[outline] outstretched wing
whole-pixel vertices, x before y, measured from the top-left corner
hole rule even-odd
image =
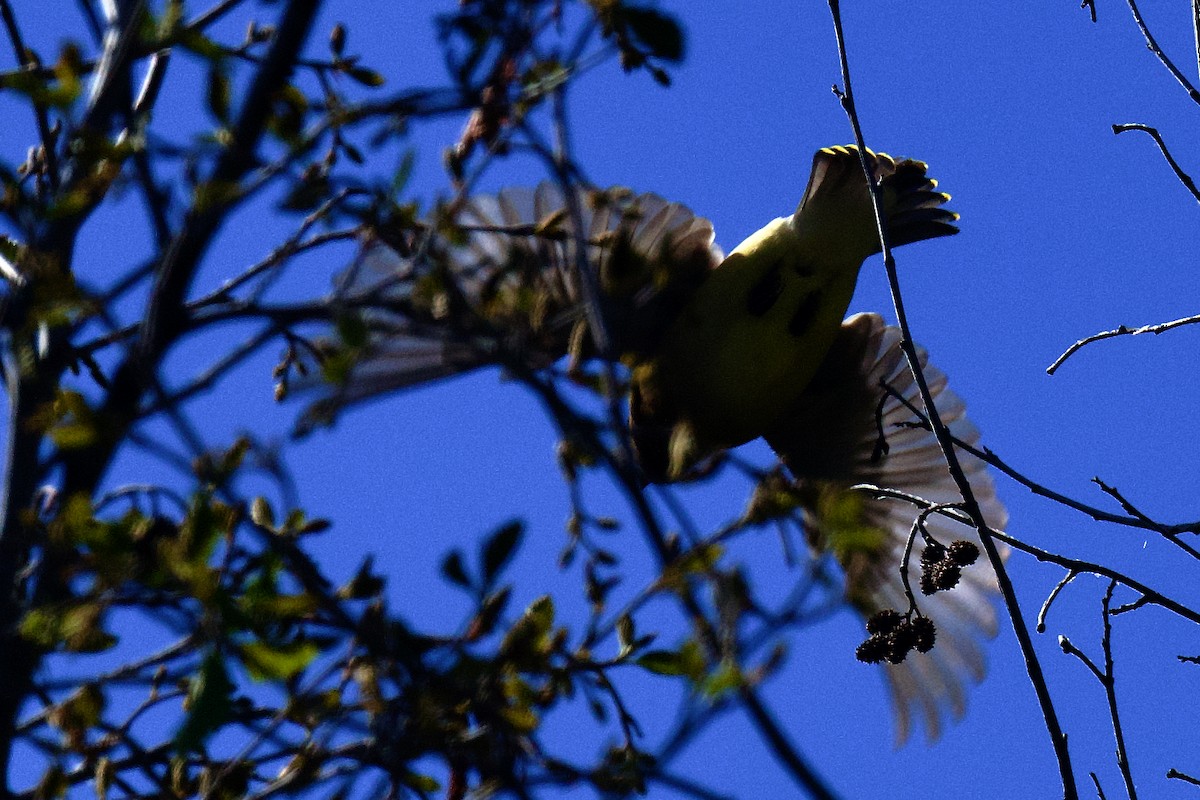
[[[559,186],[545,181],[535,188],[517,187],[470,198],[458,212],[424,226],[426,232],[415,236],[369,235],[354,261],[335,281],[335,296],[345,307],[366,308],[367,339],[355,347],[350,362],[306,415],[324,421],[351,404],[502,361],[500,353],[538,368],[555,362],[582,340],[583,308],[576,267],[579,240]],[[710,222],[681,205],[651,194],[636,195],[627,189],[590,190],[578,188],[575,197],[581,212],[586,267],[595,274],[607,306],[618,354],[651,346],[692,290],[722,258]]]
[[[901,500],[875,498],[869,490],[851,488],[866,485],[896,490],[931,503],[962,502],[933,434],[916,424],[921,402],[900,346],[900,331],[873,314],[858,314],[846,320],[831,352],[792,413],[766,438],[792,472],[803,503],[805,520],[814,548],[833,552],[846,574],[847,599],[866,617],[888,608],[904,613],[910,607],[900,577],[900,564],[919,508]],[[938,737],[945,712],[956,718],[964,714],[968,682],[981,680],[985,666],[981,641],[996,634],[996,579],[989,565],[982,560],[964,569],[957,587],[925,597],[919,590],[920,560],[926,546],[918,536],[911,559],[912,584],[920,613],[932,620],[938,633],[930,653],[910,652],[902,663],[883,665],[895,707],[897,740],[903,742],[909,735],[914,717],[922,719],[930,739]],[[941,417],[955,437],[973,446],[980,436],[966,416],[963,401],[948,388],[946,376],[931,364],[922,349],[919,358]],[[1003,530],[1008,517],[983,463],[966,454],[961,462],[989,526]],[[975,530],[935,513],[927,518],[927,532],[944,546],[958,540],[979,541]]]

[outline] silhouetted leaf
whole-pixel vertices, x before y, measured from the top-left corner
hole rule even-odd
[[[464,588],[472,588],[472,582],[466,571],[462,551],[454,550],[443,559],[441,566],[441,573],[449,581]]]
[[[651,8],[633,7],[624,7],[622,15],[630,30],[638,41],[651,55],[670,61],[681,61],[684,56],[684,35],[678,23],[671,17]]]
[[[508,563],[514,554],[519,544],[524,531],[524,523],[514,520],[497,529],[485,542],[481,550],[481,558],[483,578],[486,585],[490,585]]]
[[[187,715],[175,736],[174,746],[178,752],[185,753],[198,750],[212,733],[219,729],[229,719],[231,708],[231,697],[234,687],[229,677],[222,657],[216,650],[212,650],[206,656],[197,675],[191,682]]]

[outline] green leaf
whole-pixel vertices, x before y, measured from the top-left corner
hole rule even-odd
[[[22,619],[19,628],[22,637],[46,649],[54,649],[61,646],[68,652],[83,653],[96,653],[109,649],[117,643],[117,638],[103,628],[104,608],[97,600],[64,605],[50,605],[30,610]]]
[[[209,110],[217,120],[223,124],[227,124],[230,119],[231,91],[231,83],[220,62],[216,62],[209,71],[206,98]]]
[[[703,679],[707,670],[707,666],[700,644],[694,640],[688,640],[679,648],[680,659],[686,675],[694,682],[698,682]]]
[[[360,348],[366,344],[368,335],[368,329],[365,321],[360,314],[345,313],[338,316],[336,323],[336,330],[343,343],[350,348]]]
[[[301,509],[294,509],[289,512],[282,525],[282,532],[288,535],[314,535],[325,531],[331,528],[332,524],[329,520],[321,518],[309,519]]]
[[[244,644],[238,648],[244,665],[255,680],[286,680],[300,673],[319,655],[320,649],[316,643],[305,641],[283,644],[270,644],[261,641]]]
[[[481,557],[483,577],[485,585],[491,585],[495,579],[511,559],[520,543],[524,530],[524,523],[518,520],[514,520],[497,529],[484,543],[481,550]]]
[[[248,591],[238,599],[238,604],[250,619],[260,623],[270,623],[291,621],[306,618],[317,610],[318,602],[313,596],[305,593],[299,594],[276,594],[263,591],[253,592]]]
[[[654,650],[643,654],[637,658],[636,663],[645,669],[656,674],[670,676],[680,676],[685,674],[684,666],[679,653],[667,650]]]
[[[469,640],[477,639],[490,633],[504,610],[511,596],[511,587],[505,587],[486,597],[482,603],[475,617],[471,622],[467,634]]]
[[[295,148],[300,148],[305,144],[303,135],[306,116],[310,108],[309,100],[302,91],[291,83],[276,91],[271,100],[271,114],[268,120],[268,130],[283,142]]]
[[[741,670],[732,662],[723,662],[717,669],[700,682],[700,692],[711,699],[715,699],[739,688],[745,683]]]
[[[543,635],[549,633],[553,624],[555,613],[555,608],[552,598],[548,595],[544,595],[533,602],[525,612],[525,616],[531,621],[538,632]]]
[[[381,74],[373,70],[364,67],[353,66],[346,68],[346,73],[353,79],[362,85],[373,88],[381,86],[386,81]]]
[[[407,185],[412,175],[416,159],[415,151],[410,147],[403,154],[393,176],[391,184],[392,194],[397,196],[400,195]]]
[[[74,422],[55,426],[49,433],[52,440],[59,449],[63,450],[82,449],[90,446],[98,440],[98,433],[92,424],[81,422]]]
[[[536,713],[528,707],[506,707],[501,710],[501,715],[508,724],[519,733],[529,733],[536,730],[540,721]]]
[[[196,185],[193,191],[193,204],[197,213],[201,213],[209,211],[232,202],[238,197],[241,188],[236,181],[217,181],[206,181]]]
[[[696,642],[688,640],[676,651],[656,650],[645,653],[637,659],[636,663],[651,672],[662,675],[687,677],[695,683],[704,679],[707,669],[700,647]]]
[[[234,687],[229,677],[222,656],[215,650],[211,650],[206,656],[197,675],[191,682],[187,707],[187,714],[174,739],[175,748],[180,754],[199,750],[210,735],[220,728],[230,718],[231,698]]]
[[[69,697],[53,709],[50,718],[51,723],[70,737],[72,741],[81,744],[86,741],[86,734],[93,727],[99,723],[106,704],[106,699],[100,687],[94,683],[87,683],[82,686]]]
[[[437,780],[429,776],[411,772],[405,772],[400,779],[403,784],[416,791],[425,794],[431,794],[437,792],[441,787]]]
[[[225,54],[221,46],[213,40],[205,36],[196,28],[186,26],[181,29],[179,40],[180,46],[202,58],[210,61],[214,61],[224,58]]]
[[[544,669],[545,661],[553,646],[552,633],[555,611],[552,599],[548,596],[543,596],[534,601],[506,634],[499,648],[504,657],[512,659],[519,669]]]

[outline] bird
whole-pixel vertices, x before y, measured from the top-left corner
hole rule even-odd
[[[654,482],[679,479],[711,454],[758,438],[793,402],[822,361],[848,308],[863,261],[881,248],[871,196],[856,146],[822,148],[815,154],[809,183],[794,214],[773,220],[736,247],[693,294],[664,337],[653,357],[642,361],[634,371],[631,410],[634,441],[648,478]],[[865,151],[865,160],[878,184],[890,244],[899,245],[956,233],[958,215],[944,208],[950,196],[937,190],[924,162]]]
[[[845,145],[817,150],[806,189],[794,214],[774,220],[724,256],[711,223],[681,203],[623,188],[575,188],[571,204],[560,185],[549,182],[468,197],[406,237],[375,230],[366,234],[352,263],[335,278],[334,306],[370,308],[362,341],[330,345],[342,366],[304,416],[308,425],[326,423],[355,404],[487,366],[522,362],[535,370],[607,356],[628,374],[629,433],[644,479],[648,483],[700,479],[707,463],[740,444],[762,437],[781,459],[777,479],[802,523],[814,558],[831,558],[842,570],[846,603],[862,617],[869,635],[856,655],[881,667],[892,699],[897,742],[906,740],[919,719],[931,740],[941,735],[943,718],[963,715],[968,685],[984,676],[983,640],[995,636],[997,583],[990,563],[967,564],[961,554],[978,550],[978,533],[953,516],[921,510],[961,500],[927,421],[903,352],[901,332],[876,314],[846,315],[862,263],[881,248],[863,160],[878,185],[889,242],[896,246],[957,233],[957,217],[923,163]],[[919,348],[919,360],[941,417],[958,441],[974,447],[980,437],[946,378]],[[989,526],[1002,530],[1008,519],[983,462],[964,457],[963,468]],[[611,342],[606,353],[592,344],[579,265],[592,272]],[[918,592],[904,582],[901,565],[908,550],[913,573],[922,573]]]

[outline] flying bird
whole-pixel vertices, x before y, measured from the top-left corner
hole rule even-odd
[[[422,227],[401,235],[371,234],[335,285],[335,305],[368,308],[365,334],[337,358],[323,397],[308,409],[306,425],[329,421],[352,404],[489,365],[547,368],[568,356],[573,366],[601,355],[623,364],[630,379],[629,420],[634,448],[647,482],[697,478],[711,458],[761,436],[779,455],[813,552],[832,554],[845,575],[845,600],[865,618],[870,636],[858,652],[861,660],[881,664],[891,692],[899,741],[920,718],[930,738],[937,738],[944,716],[964,713],[967,684],[985,673],[981,640],[996,634],[996,577],[987,563],[972,564],[979,541],[974,529],[928,508],[961,500],[927,424],[900,343],[900,332],[872,313],[845,317],[863,261],[880,249],[872,201],[857,147],[845,146],[818,150],[807,187],[794,214],[774,220],[724,257],[710,223],[680,203],[626,189],[574,189],[569,199],[556,184],[506,189],[443,207]],[[890,244],[898,246],[955,233],[957,219],[923,162],[866,151],[865,160],[879,187]],[[921,363],[941,416],[958,440],[974,446],[979,437],[960,400],[921,350]],[[1001,530],[1008,520],[983,463],[968,457],[963,464],[989,526]],[[590,295],[600,304],[609,341],[606,353],[594,346],[586,304]],[[921,584],[918,592],[901,579],[905,551]]]

